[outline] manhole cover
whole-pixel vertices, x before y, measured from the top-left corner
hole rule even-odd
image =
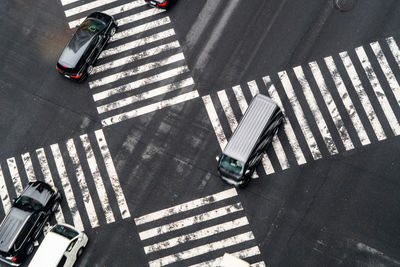
[[[357,0],[334,0],[335,6],[338,10],[343,11],[348,11],[352,9],[355,5]]]

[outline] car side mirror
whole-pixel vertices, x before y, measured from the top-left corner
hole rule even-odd
[[[12,200],[12,204],[16,204],[15,203],[17,199],[18,198],[13,198]]]
[[[217,157],[215,158],[218,163],[220,159],[220,157],[219,156],[215,156]]]
[[[250,171],[249,169],[245,171],[245,175],[247,175],[251,172]]]

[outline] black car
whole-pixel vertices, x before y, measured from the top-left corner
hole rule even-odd
[[[9,212],[3,220],[0,226],[0,260],[14,266],[18,266],[34,251],[34,243],[38,238],[43,229],[44,225],[57,210],[61,199],[61,195],[56,188],[40,181],[30,182],[20,196],[13,200],[13,204]]]
[[[145,2],[149,5],[153,7],[164,8],[164,9],[168,8],[172,4],[173,0],[145,0]]]
[[[63,51],[57,63],[56,69],[61,74],[68,78],[79,80],[83,80],[86,76],[92,72],[94,63],[108,41],[115,33],[117,29],[117,24],[113,17],[104,13],[98,12],[94,12],[87,17],[79,26],[72,38]]]

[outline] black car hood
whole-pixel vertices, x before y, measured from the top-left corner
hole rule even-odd
[[[32,183],[30,183],[28,187],[27,186],[23,194],[25,196],[27,196],[39,202],[44,206],[46,206],[46,205],[50,199],[53,193],[53,191],[50,187],[50,186],[42,182],[38,181]]]
[[[4,253],[8,253],[12,247],[14,243],[16,238],[21,230],[25,224],[25,222],[31,215],[33,213],[16,208],[13,207],[3,221],[0,228],[0,251]]]

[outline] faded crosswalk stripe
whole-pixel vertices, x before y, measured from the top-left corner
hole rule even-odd
[[[218,193],[186,202],[181,204],[144,215],[134,219],[139,231],[139,236],[144,244],[144,250],[149,259],[149,266],[163,266],[175,263],[187,267],[186,260],[197,261],[193,266],[214,266],[210,264],[218,262],[224,253],[231,250],[237,256],[243,259],[253,257],[257,260],[260,256],[260,250],[256,244],[254,235],[250,229],[249,221],[243,214],[243,208],[240,202],[237,202],[237,194],[236,189],[230,189]],[[258,259],[257,266],[265,266],[264,262]],[[203,255],[202,259],[207,261],[201,262],[195,257]],[[242,250],[238,251],[237,246],[238,244]],[[190,211],[194,215],[186,215]],[[211,252],[218,257],[211,256]],[[177,220],[174,218],[182,218]]]
[[[100,213],[104,214],[105,222],[107,224],[115,222],[118,217],[114,215],[112,207],[108,197],[114,192],[121,215],[120,218],[125,219],[130,217],[130,213],[109,151],[104,134],[102,130],[98,130],[94,133],[95,138],[88,134],[84,134],[76,138],[71,138],[61,145],[57,143],[53,144],[48,148],[40,148],[36,150],[37,161],[32,161],[30,152],[21,153],[22,166],[18,166],[18,161],[13,157],[6,159],[6,164],[0,164],[0,193],[5,215],[11,207],[9,191],[13,188],[7,188],[6,179],[9,179],[15,191],[17,196],[22,192],[22,184],[19,170],[25,169],[28,181],[35,181],[37,176],[34,170],[34,164],[38,162],[45,181],[52,186],[59,185],[58,188],[62,195],[61,208],[56,213],[56,218],[57,222],[66,222],[73,225],[78,229],[92,228],[100,226],[103,220],[97,217]],[[111,188],[106,187],[104,181],[108,175],[111,184]],[[4,175],[1,166],[7,165],[9,174]],[[92,146],[97,144],[100,151],[96,153]],[[94,195],[98,196],[99,205],[95,205]],[[73,189],[72,183],[80,185],[78,189]],[[81,217],[82,214],[87,214],[88,223],[85,222],[86,217]],[[90,188],[89,182],[94,184],[94,190]],[[72,167],[68,169],[66,165],[72,163]],[[101,170],[100,165],[105,166],[105,171]],[[87,165],[80,165],[85,160],[87,161]],[[83,205],[79,204],[78,199],[82,199]],[[52,150],[46,157],[46,150]]]

